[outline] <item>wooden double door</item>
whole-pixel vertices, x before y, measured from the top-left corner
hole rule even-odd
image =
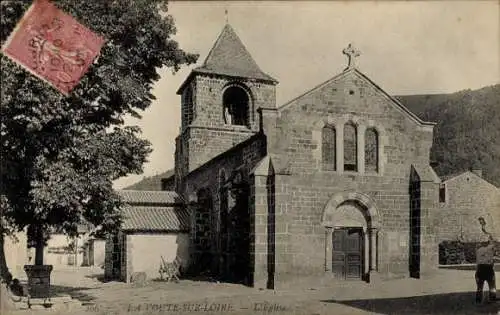
[[[332,266],[332,271],[336,278],[346,280],[357,280],[362,279],[364,266],[364,236],[362,228],[343,228],[339,229],[335,229],[333,233]]]

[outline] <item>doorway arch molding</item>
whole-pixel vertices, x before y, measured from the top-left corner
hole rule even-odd
[[[322,221],[322,225],[329,228],[333,228],[335,225],[335,216],[337,208],[342,204],[348,201],[354,201],[358,203],[366,210],[366,214],[369,219],[368,228],[379,229],[381,225],[380,219],[379,212],[373,199],[369,196],[365,194],[359,192],[349,191],[345,191],[336,194],[330,198],[325,207],[323,212]]]
[[[369,196],[363,193],[352,191],[345,191],[336,194],[331,197],[325,206],[322,218],[322,224],[325,228],[325,271],[332,271],[333,230],[337,228],[350,228],[353,226],[342,226],[343,222],[343,213],[338,209],[347,203],[353,202],[359,206],[359,210],[363,212],[364,219],[367,221],[363,224],[364,238],[364,266],[363,270],[365,279],[370,279],[372,274],[377,273],[378,267],[378,233],[381,226],[381,219],[375,201]]]

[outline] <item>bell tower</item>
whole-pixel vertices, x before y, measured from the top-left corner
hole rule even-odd
[[[193,170],[259,132],[259,126],[257,108],[276,108],[275,87],[278,82],[261,70],[230,25],[226,24],[202,65],[194,69],[179,88],[177,94],[181,96],[181,128],[180,133],[176,140],[176,177],[178,181]]]

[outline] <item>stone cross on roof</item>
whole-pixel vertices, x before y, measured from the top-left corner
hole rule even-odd
[[[356,49],[350,44],[349,43],[348,47],[343,50],[343,54],[347,55],[348,59],[348,65],[347,69],[354,68],[355,66],[355,58],[360,56],[360,51]]]

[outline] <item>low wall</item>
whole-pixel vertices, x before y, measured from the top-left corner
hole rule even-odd
[[[24,271],[24,265],[28,264],[27,245],[27,236],[25,232],[20,232],[15,234],[15,237],[8,236],[4,237],[4,249],[7,266],[10,272],[14,278],[26,278],[26,274]]]
[[[183,264],[183,268],[187,268],[189,261],[189,236],[187,233],[173,234],[135,234],[127,235],[127,277],[126,282],[130,281],[131,274],[137,272],[142,272],[146,273],[148,279],[154,279],[159,278],[159,271],[162,256],[166,262],[171,262],[177,257],[181,258]]]

